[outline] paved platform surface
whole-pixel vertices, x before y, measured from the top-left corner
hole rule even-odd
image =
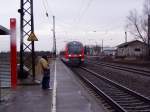
[[[3,112],[51,112],[51,90],[47,90],[43,91],[39,85],[35,85],[33,86],[25,86],[18,88],[13,96],[12,97],[14,98],[11,98],[7,101],[2,103],[0,106],[0,111]]]
[[[57,60],[56,63],[56,79],[57,83],[56,102],[56,112],[104,112],[104,109],[93,99],[91,97],[87,92],[81,85],[81,81],[80,83],[78,79],[68,68],[69,67],[64,66],[64,65],[61,61]]]
[[[58,59],[59,60],[53,61],[52,60],[51,69],[51,79],[50,84],[52,88],[52,90],[48,90],[44,91],[41,89],[41,85],[33,85],[19,86],[9,100],[0,104],[0,112],[105,112],[105,111],[101,105],[95,101],[95,100],[85,89],[81,83],[76,75],[72,73],[70,69],[66,66]]]
[[[0,101],[4,101],[9,99],[9,97],[10,99],[13,93],[14,95],[14,91],[11,90],[11,88],[0,88]]]

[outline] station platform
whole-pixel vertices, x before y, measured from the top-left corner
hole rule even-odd
[[[77,76],[66,66],[58,59],[53,61],[52,61],[50,66],[51,70],[51,78],[50,85],[52,89],[48,90],[43,90],[42,91],[40,83],[39,85],[31,85],[21,86],[19,85],[16,90],[13,94],[11,98],[6,102],[1,103],[0,106],[0,111],[5,112],[106,112],[102,105],[98,102],[97,102],[95,97],[91,95],[88,91],[83,85]]]
[[[31,86],[24,86],[18,87],[16,91],[11,95],[11,99],[10,97],[7,101],[2,102],[0,105],[0,112],[51,112],[51,91],[53,90],[46,90],[44,91],[42,90],[40,85],[31,85],[33,86],[29,85]]]
[[[105,111],[100,103],[97,103],[94,98],[90,95],[83,85],[77,76],[66,66],[59,60],[56,60],[54,63],[53,74],[54,74],[53,78],[54,83],[53,87],[53,99],[52,103],[54,103],[52,108],[55,108],[51,110],[54,112],[103,112]],[[56,88],[56,92],[55,90]]]

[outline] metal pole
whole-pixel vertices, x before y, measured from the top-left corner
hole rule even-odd
[[[102,41],[102,53],[103,51],[103,39]]]
[[[55,16],[53,16],[53,40],[54,44],[53,42],[54,54],[55,59],[56,57],[56,43],[55,30]]]
[[[33,10],[33,0],[21,0],[21,9],[18,10],[18,11],[20,14],[21,15],[20,20],[20,37],[21,35],[20,40],[20,75],[24,75],[23,72],[23,66],[27,63],[24,63],[30,61],[25,59],[24,58],[25,50],[28,49],[31,53],[32,62],[31,67],[33,79],[34,81],[35,75],[35,58],[34,45],[34,41],[33,41],[30,43],[29,44],[24,42],[24,38],[28,38],[31,33],[34,33],[34,25]],[[25,6],[29,5],[29,7],[27,7]],[[29,47],[31,44],[31,48]]]
[[[1,91],[2,93],[1,88],[1,76],[0,78],[0,102],[1,104],[2,100],[1,96],[2,98],[1,93],[2,95]]]
[[[148,42],[147,44],[148,46],[147,50],[148,52],[147,51],[148,59],[150,59],[150,15],[148,15]]]
[[[33,80],[35,80],[35,52],[34,45],[34,41],[32,41],[31,45],[32,43],[32,70]],[[31,0],[31,32],[34,32],[34,22],[33,9],[33,0]]]
[[[34,25],[33,10],[33,0],[21,0],[20,6],[21,4],[21,9],[18,10],[18,11],[20,14],[20,74],[22,79],[22,74],[24,78],[25,73],[24,75],[23,68],[26,63],[27,65],[26,64],[27,68],[29,66],[28,63],[27,57],[25,55],[25,51],[28,50],[29,50],[28,53],[30,50],[31,56],[29,57],[32,61],[31,62],[31,69],[30,69],[32,73],[33,81],[35,78],[35,56],[34,45],[34,41],[33,41],[30,43],[24,42],[24,38],[25,39],[29,38],[29,35],[32,33],[34,33]]]
[[[24,73],[23,72],[23,67],[24,63],[23,59],[24,61],[23,56],[24,55],[23,52],[24,52],[23,49],[23,20],[24,16],[23,18],[24,14],[23,9],[23,3],[24,5],[23,0],[21,0],[20,6],[21,4],[21,9],[18,10],[18,11],[20,14],[20,74]]]
[[[127,41],[127,32],[125,32],[125,44]]]

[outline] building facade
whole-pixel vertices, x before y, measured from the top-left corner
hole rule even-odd
[[[124,43],[117,46],[116,55],[118,57],[125,57],[123,58],[130,57],[136,57],[137,59],[137,57],[141,58],[146,56],[147,54],[147,45],[145,43],[138,40],[134,40],[134,41]]]
[[[90,45],[92,46],[85,46],[84,51],[85,49],[85,53],[86,55],[97,56],[101,54],[101,47],[100,46],[96,46],[92,45],[94,46]]]

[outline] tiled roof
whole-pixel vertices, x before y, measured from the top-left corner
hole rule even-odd
[[[9,35],[9,30],[6,28],[0,25],[0,35]]]
[[[117,47],[121,48],[122,47],[128,46],[130,44],[138,42],[138,43],[145,44],[145,43],[138,40],[133,40],[135,41],[126,42],[119,45]]]

